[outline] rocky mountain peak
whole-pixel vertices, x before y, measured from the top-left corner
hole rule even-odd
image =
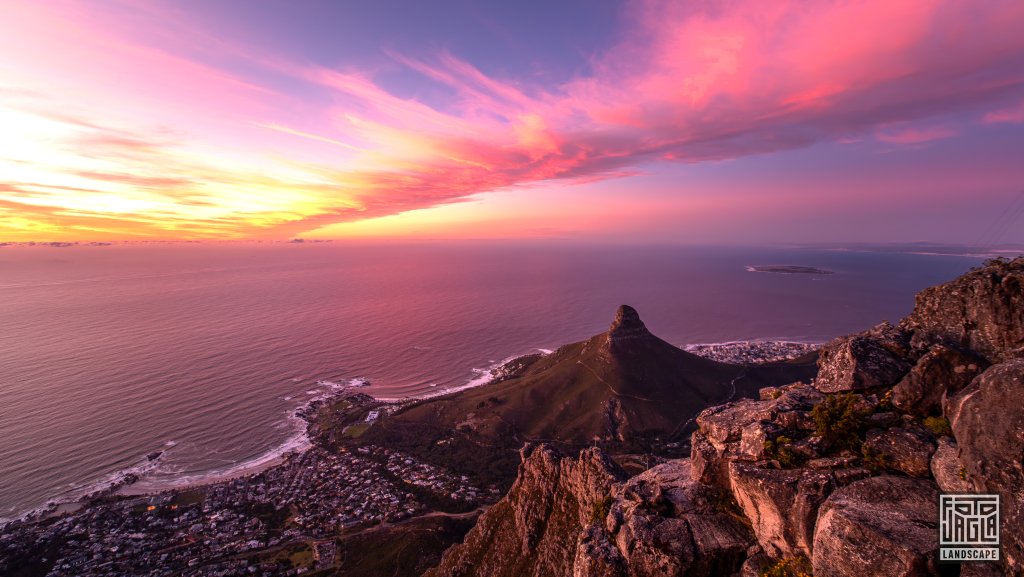
[[[628,305],[620,305],[617,310],[615,318],[609,329],[609,340],[613,342],[650,335],[648,330],[639,316],[638,312],[632,307]]]

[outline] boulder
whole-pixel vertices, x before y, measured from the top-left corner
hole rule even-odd
[[[734,461],[729,464],[730,483],[733,494],[744,514],[751,523],[758,542],[764,552],[772,558],[785,558],[799,556],[810,556],[818,509],[832,491],[841,486],[868,475],[867,470],[857,469],[841,471],[801,469],[775,469],[759,464]]]
[[[991,366],[970,385],[948,401],[947,413],[959,450],[959,460],[965,469],[967,480],[977,492],[1000,493],[1002,502],[1002,532],[1003,556],[1012,566],[1024,567],[1024,409],[1024,357]]]
[[[905,328],[913,331],[913,344],[921,349],[937,342],[976,352],[991,362],[997,362],[1021,355],[1024,344],[1024,257],[1012,261],[992,264],[970,272],[948,283],[923,290],[916,296],[914,312],[901,324]]]
[[[775,401],[757,401],[744,399],[739,401],[713,407],[703,410],[696,419],[699,430],[716,449],[724,452],[727,444],[740,441],[744,427],[751,423],[759,421],[770,421],[775,414]]]
[[[966,477],[966,470],[962,465],[958,457],[959,450],[955,441],[947,437],[943,437],[938,440],[938,446],[931,459],[930,468],[932,475],[941,491],[948,493],[964,493],[969,492],[973,489]]]
[[[773,441],[783,433],[783,428],[771,422],[765,421],[756,421],[745,426],[742,430],[739,445],[739,457],[750,460],[759,460],[765,457],[765,443],[768,441]]]
[[[868,431],[864,445],[865,454],[874,454],[881,457],[885,466],[891,470],[902,472],[913,477],[928,477],[930,473],[931,459],[935,449],[935,444],[930,435],[921,430],[896,427],[888,429],[875,429]]]
[[[819,372],[814,384],[819,391],[826,393],[832,393],[892,385],[899,381],[910,368],[910,363],[885,346],[884,342],[866,334],[836,338],[821,349],[818,361]]]
[[[892,401],[893,405],[904,411],[921,416],[937,415],[941,413],[943,396],[947,394],[955,394],[968,385],[988,364],[985,360],[971,354],[940,344],[932,347],[894,388]]]
[[[726,492],[692,480],[689,458],[666,462],[632,478],[616,491],[606,527],[624,558],[630,576],[706,576],[727,575],[738,571],[754,538],[749,529],[735,517]]]
[[[580,537],[572,569],[572,577],[628,577],[624,560],[615,545],[609,541],[607,532],[596,526],[592,526],[585,530]]]
[[[930,480],[890,476],[880,476],[860,480],[833,492],[821,507],[814,532],[812,563],[814,577],[863,577],[867,575],[884,575],[888,577],[920,577],[937,575],[937,539],[938,487]]]
[[[709,485],[717,485],[723,487],[727,486],[727,473],[723,456],[723,451],[719,451],[707,438],[701,431],[695,431],[691,436],[691,475],[694,480]]]

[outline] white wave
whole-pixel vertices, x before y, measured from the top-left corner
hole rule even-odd
[[[107,474],[97,479],[83,483],[68,483],[67,490],[49,499],[45,505],[32,509],[15,517],[7,518],[0,518],[0,528],[13,521],[29,519],[51,513],[61,506],[80,502],[88,496],[96,493],[129,486],[134,483],[144,475],[156,469],[170,450],[156,451],[157,455],[151,459],[147,454],[131,465]]]

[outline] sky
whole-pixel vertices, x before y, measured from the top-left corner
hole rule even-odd
[[[546,1],[393,0],[0,0],[0,241],[204,239],[567,239],[616,242],[938,242],[977,245],[1024,242],[1024,3],[1017,0],[900,0]]]

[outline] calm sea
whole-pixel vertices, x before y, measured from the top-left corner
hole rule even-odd
[[[258,460],[301,443],[291,412],[326,389],[318,381],[369,380],[367,392],[384,398],[418,395],[464,385],[504,358],[579,340],[606,329],[618,304],[635,305],[652,331],[675,345],[761,338],[819,342],[907,314],[917,290],[956,276],[979,262],[974,258],[786,249],[707,248],[427,243],[418,245],[354,246],[336,244],[200,245],[0,248],[0,517],[16,515],[56,497],[73,497],[124,469],[139,471],[151,486],[207,476]],[[747,272],[746,265],[791,264],[829,268],[838,274],[819,276]],[[144,455],[159,449],[166,454],[151,464]]]

